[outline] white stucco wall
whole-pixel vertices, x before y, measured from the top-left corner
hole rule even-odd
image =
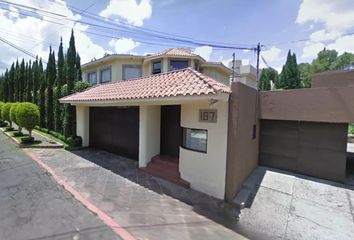
[[[84,147],[89,146],[89,107],[85,106],[76,106],[76,110],[77,126],[76,124],[77,135],[82,137]]]
[[[224,199],[225,189],[226,166],[227,154],[227,139],[228,117],[228,102],[220,101],[210,108],[207,101],[188,104],[181,104],[181,126],[188,128],[206,129],[208,132],[207,149],[207,153],[202,153],[189,150],[180,147],[179,169],[181,174],[181,177],[190,183],[192,188],[220,199]],[[218,115],[216,123],[211,123],[199,122],[199,109],[209,109],[207,108],[216,109]]]
[[[159,154],[160,152],[160,122],[161,110],[160,106],[150,106],[144,105],[146,106],[140,106],[139,110],[140,114],[139,115],[140,119],[139,124],[139,167],[146,167],[151,160],[151,158]]]

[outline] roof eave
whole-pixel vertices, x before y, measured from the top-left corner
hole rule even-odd
[[[215,94],[193,95],[185,95],[169,97],[149,98],[130,99],[112,100],[88,100],[90,101],[84,100],[71,100],[59,99],[60,103],[65,103],[77,106],[126,106],[149,105],[162,105],[179,104],[191,102],[195,101],[212,100],[210,99],[228,102],[230,93],[228,92],[219,92]]]

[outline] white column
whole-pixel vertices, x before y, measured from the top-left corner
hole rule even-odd
[[[162,63],[162,72],[168,72],[168,67],[169,63],[167,58],[163,58]]]
[[[81,137],[83,141],[83,145],[84,147],[89,146],[89,107],[85,106],[76,106],[76,118],[77,123],[76,125],[77,135]]]
[[[160,110],[160,106],[140,106],[139,132],[139,167],[146,167],[151,160],[151,158],[160,153],[160,118],[161,114]]]

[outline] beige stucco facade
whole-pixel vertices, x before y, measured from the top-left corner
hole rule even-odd
[[[191,188],[203,192],[220,199],[224,199],[225,191],[225,182],[227,154],[228,105],[228,94],[223,96],[203,97],[199,99],[186,98],[173,99],[169,101],[157,101],[134,103],[132,105],[115,103],[100,105],[82,103],[76,105],[77,123],[77,134],[83,138],[83,146],[89,146],[89,112],[90,106],[100,107],[117,106],[139,106],[139,167],[146,167],[153,157],[160,154],[160,147],[161,105],[181,105],[181,127],[189,128],[204,129],[208,131],[207,146],[207,152],[203,153],[185,149],[180,146],[179,163],[179,170],[182,178],[190,183]],[[208,123],[206,122],[199,122],[199,109],[217,109],[217,122]]]
[[[162,73],[170,71],[170,62],[174,60],[179,60],[188,61],[188,67],[192,68],[213,78],[226,85],[230,85],[230,76],[232,72],[231,70],[220,63],[209,63],[207,62],[199,56],[163,56],[152,57],[146,56],[124,55],[109,55],[102,58],[82,65],[82,79],[88,82],[88,74],[95,72],[97,84],[101,83],[100,82],[101,76],[101,70],[109,68],[111,69],[111,81],[113,82],[123,80],[123,69],[124,65],[129,65],[140,66],[142,71],[142,77],[150,76],[152,73],[152,67],[153,63],[157,61],[161,61],[161,71]]]
[[[226,161],[227,144],[228,112],[228,102],[220,101],[210,107],[208,101],[201,101],[203,102],[198,102],[181,105],[181,126],[187,128],[206,129],[208,132],[207,149],[207,153],[202,153],[193,151],[180,147],[179,169],[183,180],[190,182],[192,188],[220,199],[224,199],[225,189]],[[217,123],[211,123],[199,122],[199,109],[217,109]]]

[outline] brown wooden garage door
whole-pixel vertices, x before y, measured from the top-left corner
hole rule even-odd
[[[115,154],[133,159],[138,160],[139,148],[139,108],[137,107],[122,108],[112,107],[90,107],[90,147],[101,149]]]

